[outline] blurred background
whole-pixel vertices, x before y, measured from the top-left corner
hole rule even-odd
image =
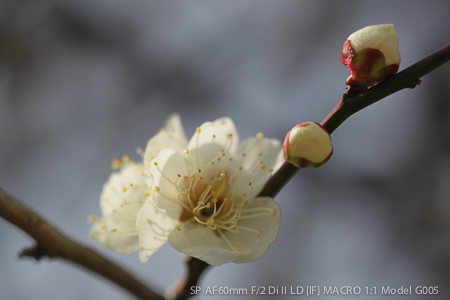
[[[136,160],[135,148],[142,147],[160,129],[169,113],[180,112],[188,138],[202,122],[228,115],[234,120],[242,140],[262,131],[266,137],[282,139],[291,127],[303,121],[321,121],[334,106],[343,92],[348,71],[340,62],[340,50],[348,35],[367,25],[394,23],[400,40],[401,70],[450,42],[450,1],[355,1],[264,1],[242,0],[222,1],[14,0],[1,0],[0,8],[0,186],[37,211],[66,234],[112,258],[161,292],[173,285],[184,273],[183,256],[166,244],[145,264],[140,264],[136,253],[123,256],[104,248],[89,237],[88,215],[100,216],[99,197],[103,185],[109,177],[112,158],[128,154]],[[210,269],[201,281],[201,287],[224,286],[251,290],[251,286],[343,285],[360,286],[363,290],[358,299],[385,299],[379,294],[381,286],[439,286],[438,296],[412,296],[407,299],[449,299],[450,288],[450,63],[422,78],[422,84],[413,90],[403,90],[352,116],[333,133],[334,156],[323,168],[300,171],[276,198],[282,208],[282,223],[277,239],[258,262],[243,264],[230,264]],[[67,299],[132,299],[130,295],[100,278],[59,260],[18,259],[18,251],[33,244],[32,239],[15,227],[0,219],[0,299]],[[365,295],[364,286],[378,288],[378,295]],[[325,299],[346,299],[350,296],[326,296]],[[238,299],[260,299],[247,294]]]

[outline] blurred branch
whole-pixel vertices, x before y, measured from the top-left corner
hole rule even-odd
[[[45,256],[52,258],[62,258],[78,265],[109,280],[128,291],[139,299],[144,299],[148,300],[157,299],[165,299],[117,265],[90,248],[81,245],[65,236],[41,217],[8,194],[0,187],[0,216],[9,222],[21,229],[29,235],[36,241],[36,245],[29,248],[25,249],[20,253],[20,257],[28,256],[39,260]]]
[[[334,108],[321,123],[330,134],[336,130],[345,120],[353,114],[366,107],[396,92],[406,88],[413,88],[421,82],[420,78],[450,60],[450,43],[427,57],[414,64],[395,75],[391,76],[382,82],[367,90],[354,95],[342,94],[337,105]],[[259,196],[265,196],[274,197],[292,177],[299,169],[289,163],[285,162],[283,165],[268,182]]]
[[[194,291],[190,288],[198,285],[198,281],[203,273],[210,265],[205,262],[193,257],[186,256],[187,271],[184,278],[180,282],[175,288],[175,294],[169,299],[180,300],[185,300],[193,296],[194,296]]]

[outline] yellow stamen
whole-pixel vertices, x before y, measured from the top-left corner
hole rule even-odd
[[[121,165],[121,161],[118,158],[114,158],[113,162],[112,160],[111,168],[115,170],[119,169]]]

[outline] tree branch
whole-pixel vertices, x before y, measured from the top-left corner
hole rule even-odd
[[[117,265],[104,257],[95,251],[68,238],[37,214],[15,199],[0,188],[0,216],[24,231],[36,241],[36,245],[21,252],[20,257],[27,256],[33,257],[38,260],[45,256],[52,258],[61,258],[69,261],[103,277],[120,286],[135,296],[139,299],[154,300],[165,299]]]
[[[186,255],[186,261],[187,271],[184,277],[175,288],[173,297],[169,297],[169,299],[178,300],[185,300],[193,296],[194,296],[193,289],[192,291],[190,287],[197,286],[200,278],[203,273],[210,265],[207,263],[196,258],[191,257]]]
[[[362,109],[400,90],[407,88],[413,88],[420,83],[420,78],[450,60],[450,43],[427,57],[405,69],[399,73],[388,78],[382,82],[367,90],[351,96],[347,94],[342,94],[337,105],[335,107],[321,123],[330,134],[336,130],[348,117]],[[274,197],[292,177],[299,169],[287,162],[285,162],[269,181],[259,195],[262,196]]]

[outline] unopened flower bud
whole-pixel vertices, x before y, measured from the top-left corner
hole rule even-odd
[[[347,80],[347,86],[350,88],[364,89],[373,85],[396,73],[399,67],[400,59],[400,55],[398,49],[398,39],[395,35],[395,30],[393,24],[382,24],[378,25],[368,26],[355,32],[348,37],[343,46],[341,57],[341,61],[350,71],[350,75]]]
[[[299,168],[318,167],[324,164],[331,157],[333,150],[330,136],[326,130],[319,124],[315,122],[303,122],[292,128],[286,135],[283,146],[285,160]]]

